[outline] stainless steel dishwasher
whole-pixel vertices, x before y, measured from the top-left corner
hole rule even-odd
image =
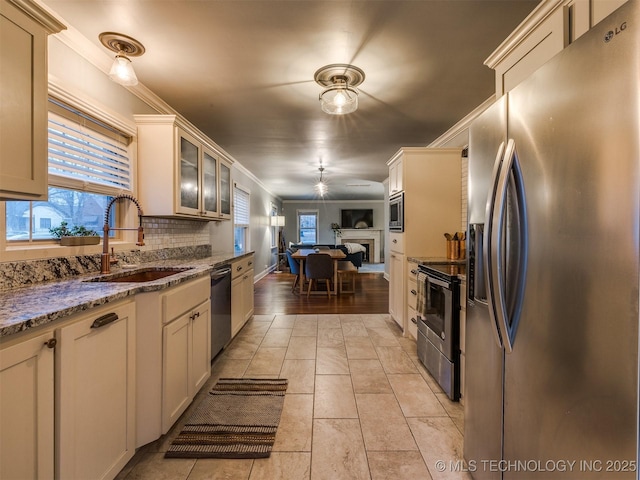
[[[211,271],[211,354],[212,360],[227,344],[231,338],[231,269],[229,265],[224,265]]]

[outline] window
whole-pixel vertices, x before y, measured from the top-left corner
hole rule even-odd
[[[248,234],[250,219],[250,194],[248,190],[236,184],[234,186],[234,253],[243,253],[249,250],[248,240],[249,236]]]
[[[318,222],[318,210],[306,211],[301,210],[297,212],[298,222],[299,242],[307,244],[316,244],[318,236],[317,228]]]
[[[49,240],[53,238],[49,230],[65,221],[70,229],[78,224],[101,233],[104,220],[103,215],[109,201],[116,195],[125,191],[130,191],[131,183],[130,161],[128,155],[130,137],[100,121],[50,97],[48,120],[48,162],[49,184],[48,201],[7,201],[5,223],[6,240],[10,242]],[[115,226],[117,222],[113,214],[109,224]]]

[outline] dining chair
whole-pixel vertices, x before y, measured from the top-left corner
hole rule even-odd
[[[294,292],[297,285],[300,279],[300,267],[298,261],[292,258],[292,254],[291,250],[287,249],[285,253],[289,264],[290,272],[295,275],[294,281],[292,287],[292,292]]]
[[[313,253],[306,256],[305,263],[305,276],[309,282],[307,292],[307,297],[309,297],[314,280],[317,286],[319,280],[325,280],[327,291],[329,299],[331,294],[330,281],[333,277],[333,260],[329,254],[321,253]]]

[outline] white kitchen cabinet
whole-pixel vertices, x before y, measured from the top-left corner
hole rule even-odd
[[[232,274],[231,290],[232,306],[231,310],[232,320],[232,337],[236,335],[244,325],[252,316],[254,312],[254,270],[253,266],[254,258],[253,254],[231,264]]]
[[[67,28],[35,3],[29,0],[0,0],[0,86],[0,168],[0,199],[27,200],[46,199],[48,186],[47,139],[47,36]]]
[[[406,295],[407,302],[406,319],[406,323],[409,336],[416,340],[417,340],[417,313],[416,309],[417,305],[417,282],[418,264],[415,262],[407,261],[407,272]]]
[[[404,294],[405,290],[405,280],[404,269],[405,257],[402,253],[394,252],[393,249],[390,253],[389,272],[389,311],[390,315],[403,331],[405,331],[405,298]]]
[[[137,332],[136,362],[137,370],[136,399],[136,446],[140,447],[157,439],[169,429],[210,377],[211,322],[210,301],[210,277],[206,275],[160,291],[146,292],[136,294]]]
[[[401,327],[405,335],[417,336],[417,327],[410,320],[415,313],[409,309],[407,289],[409,269],[406,262],[409,257],[435,257],[443,259],[446,257],[446,244],[444,234],[459,231],[462,208],[461,189],[462,176],[461,149],[455,148],[435,148],[407,147],[399,150],[388,162],[389,168],[401,162],[402,166],[401,173],[404,196],[403,232],[389,232],[390,261],[389,276],[389,311],[391,316]]]
[[[210,301],[206,299],[204,303],[173,320],[163,327],[163,383],[162,432],[166,433],[194,399],[196,394],[206,382],[210,376],[210,338],[211,332]]]
[[[399,193],[403,190],[403,165],[402,158],[400,157],[395,159],[395,161],[389,165],[389,197]]]
[[[0,479],[49,479],[54,477],[54,349],[55,343],[53,331],[49,330],[40,333],[4,342],[0,350]]]
[[[183,123],[174,115],[134,115],[138,131],[138,193],[145,215],[158,216],[174,216],[206,220],[227,220],[231,218],[231,162],[212,141],[193,128]]]
[[[56,357],[56,440],[58,460],[56,470],[56,477],[62,479],[110,479],[115,477],[135,453],[135,387],[136,383],[135,352],[135,302],[130,300],[103,306],[73,317],[56,331],[58,342]]]
[[[601,21],[618,8],[629,0],[591,0],[591,8],[592,26]]]

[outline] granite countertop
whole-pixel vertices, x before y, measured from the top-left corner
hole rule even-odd
[[[90,281],[107,275],[89,274],[76,276],[61,280],[42,283],[31,286],[20,287],[0,292],[0,338],[38,327],[80,312],[143,292],[158,291],[210,273],[214,268],[254,253],[252,252],[242,254],[224,253],[197,259],[179,259],[163,260],[140,264],[130,268],[114,267],[109,275],[114,276],[134,272],[146,268],[172,268],[181,267],[187,270],[157,280],[138,283],[118,283]]]

